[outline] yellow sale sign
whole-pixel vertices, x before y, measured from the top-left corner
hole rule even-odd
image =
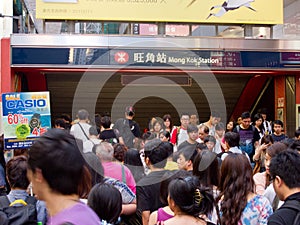
[[[42,19],[56,19],[79,20],[117,21],[154,22],[171,22],[194,23],[226,23],[249,24],[283,24],[283,0],[192,0],[36,0],[36,17]]]

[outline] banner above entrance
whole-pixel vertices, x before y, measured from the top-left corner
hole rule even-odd
[[[71,20],[88,20],[111,21],[169,22],[192,23],[220,23],[243,24],[283,24],[283,0],[274,0],[270,1],[262,0],[213,0],[209,1],[197,0],[36,0],[36,17],[40,19]]]

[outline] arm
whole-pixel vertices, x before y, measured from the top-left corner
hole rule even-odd
[[[122,209],[121,214],[126,215],[130,215],[135,213],[136,211],[136,207],[137,209],[136,203],[131,203],[129,204],[122,204]]]
[[[151,213],[149,219],[149,225],[153,225],[157,224],[157,211],[155,211]]]
[[[150,211],[149,210],[147,211],[143,211],[142,214],[142,221],[143,225],[148,225],[149,223]]]

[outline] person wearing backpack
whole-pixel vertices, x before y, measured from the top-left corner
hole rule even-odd
[[[47,213],[45,203],[37,200],[35,197],[31,196],[27,193],[27,189],[30,183],[27,177],[27,158],[24,156],[17,156],[8,161],[6,166],[7,176],[8,182],[11,188],[11,190],[7,196],[0,196],[0,221],[5,221],[9,222],[7,224],[12,225],[29,224],[36,225],[38,221],[43,223],[41,224],[46,224],[47,218]],[[5,222],[2,224],[6,224]]]
[[[271,177],[275,191],[277,195],[280,200],[284,201],[284,204],[271,215],[268,220],[268,225],[300,225],[300,166],[300,154],[295,151],[291,150],[287,150],[278,154],[272,158],[269,168]]]

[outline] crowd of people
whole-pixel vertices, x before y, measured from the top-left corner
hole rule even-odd
[[[7,200],[11,203],[19,199],[35,206],[36,214],[36,222],[52,225],[107,224],[141,224],[145,225],[166,224],[194,224],[251,225],[260,224],[279,225],[300,224],[300,129],[295,130],[295,137],[290,138],[283,132],[284,126],[281,120],[270,122],[266,119],[266,111],[262,109],[252,117],[249,112],[242,113],[238,124],[231,120],[225,125],[216,111],[212,112],[208,121],[200,123],[197,115],[183,113],[180,117],[180,126],[174,126],[170,114],[150,119],[148,130],[142,133],[138,123],[134,121],[135,112],[133,106],[125,108],[125,115],[112,123],[109,115],[91,117],[85,109],[78,110],[76,121],[72,121],[66,114],[55,120],[55,127],[36,140],[29,150],[16,155],[6,163],[0,160],[2,166],[1,195],[8,197],[0,197],[0,206]],[[28,201],[31,196],[35,201]]]

